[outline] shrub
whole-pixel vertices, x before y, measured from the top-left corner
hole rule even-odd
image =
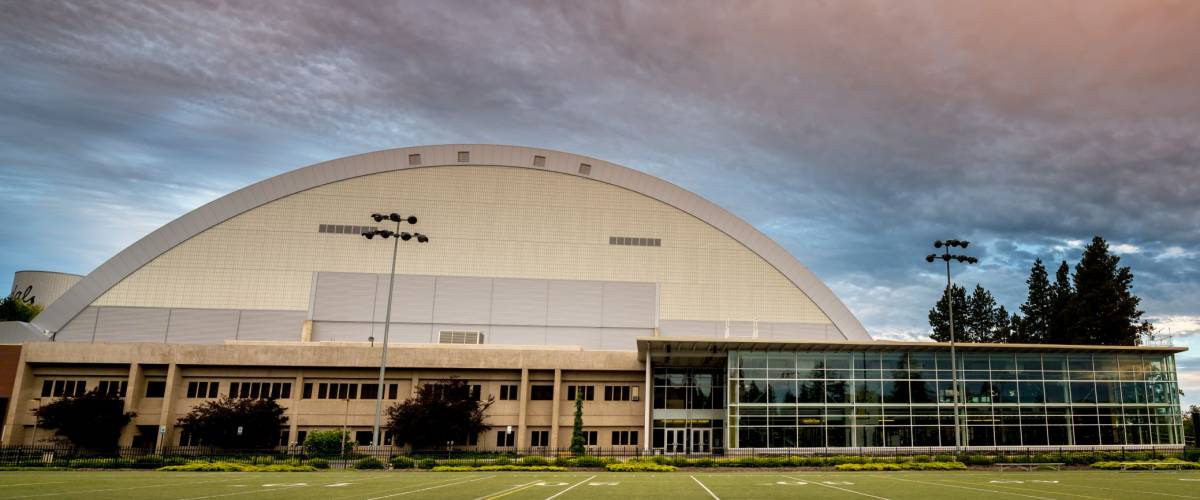
[[[195,461],[184,465],[169,466],[158,468],[159,471],[215,472],[312,472],[318,470],[312,466],[268,465],[252,465],[223,461]]]
[[[602,458],[591,456],[581,456],[575,459],[575,466],[580,467],[601,467],[614,462],[612,459]]]
[[[510,465],[488,465],[484,466],[438,466],[431,468],[435,472],[481,472],[504,471],[523,471],[546,472],[564,472],[569,470],[565,467],[549,466],[532,466]]]
[[[708,458],[702,458],[691,461],[691,465],[695,467],[715,467],[716,463],[714,459]]]
[[[374,457],[367,457],[361,459],[354,463],[353,468],[361,470],[376,469],[384,469],[385,465],[382,461]]]
[[[612,472],[673,472],[677,470],[675,466],[658,464],[658,463],[638,461],[630,461],[607,464],[605,467],[606,470]]]
[[[841,471],[885,471],[908,470],[967,470],[966,465],[960,462],[932,462],[914,462],[896,463],[878,462],[862,464],[845,464],[837,465],[835,469]]]
[[[520,459],[518,463],[525,466],[544,466],[549,465],[549,461],[545,458],[540,456],[527,456]]]
[[[556,457],[553,461],[553,466],[566,467],[570,467],[575,465],[576,461],[569,457],[562,456]]]
[[[1102,461],[1091,464],[1091,467],[1104,470],[1149,470],[1154,468],[1154,464],[1170,464],[1185,469],[1200,469],[1200,464],[1186,461],[1175,458],[1169,458],[1164,460],[1146,461]]]
[[[391,466],[395,469],[410,469],[415,466],[415,462],[412,458],[405,456],[395,456],[390,459]]]
[[[508,465],[512,463],[511,459],[507,456],[501,456],[493,460],[493,465]]]
[[[339,430],[331,430],[329,431],[312,431],[307,434],[303,446],[305,451],[309,456],[328,457],[337,456],[344,450],[352,451],[355,444],[350,438],[349,433],[344,433]]]
[[[430,458],[421,459],[417,464],[419,468],[424,469],[432,469],[437,466],[436,460]]]
[[[330,465],[328,460],[321,458],[315,458],[308,460],[308,465],[317,469],[329,469]]]

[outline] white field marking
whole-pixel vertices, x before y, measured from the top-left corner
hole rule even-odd
[[[822,484],[831,485],[854,485],[854,483],[853,482],[843,481],[821,481]]]
[[[184,498],[179,500],[196,500],[234,496],[249,494],[257,494],[262,492],[275,491],[300,487],[307,486],[307,483],[297,483],[293,484],[280,485],[278,487],[256,490],[248,490],[231,493]]]
[[[1148,491],[1132,490],[1121,489],[1105,487],[1084,485],[1080,484],[1072,484],[1071,487],[1082,488],[1099,489],[1107,491],[1116,491],[1130,493],[1135,493],[1153,495],[1164,496],[1176,498],[1180,498],[1195,499],[1200,497],[1180,495],[1165,493]]]
[[[414,490],[410,490],[381,496],[373,497],[367,500],[380,500],[380,499],[406,495],[454,485],[466,483],[491,478],[496,476],[486,476],[460,481],[443,484]]]
[[[778,481],[774,483],[765,483],[771,485],[796,485],[803,486],[809,484],[806,482],[796,480],[798,481]]]
[[[1041,490],[1011,486],[1007,484],[1023,484],[1036,482],[1046,484],[1058,484],[1058,481],[1032,480],[994,480],[990,483],[1003,483],[995,487],[1002,488],[1039,493],[1047,493]],[[1103,497],[1097,497],[1073,493],[1068,493],[1061,491],[1056,491],[1052,494],[1067,496],[1103,500]],[[945,481],[962,483],[965,481],[949,479],[941,479]]]
[[[924,481],[920,481],[895,477],[873,476],[885,479],[890,479],[915,483],[964,489],[984,492],[1004,494],[1038,499],[1041,500],[1055,500],[1051,498],[1029,495],[1005,491],[971,487],[932,482]]]
[[[699,485],[715,500],[719,500],[721,499],[699,480],[693,475],[689,477]]]
[[[527,483],[521,484],[493,493],[492,493],[479,497],[473,500],[482,500],[499,498],[536,485],[539,483],[544,483],[544,481],[538,480]]]
[[[17,484],[5,485],[5,487],[12,487],[29,486],[38,485],[57,484],[61,484],[69,482],[67,481],[58,481],[56,482],[49,482],[27,483]]]
[[[442,479],[430,481],[419,482],[415,484],[408,485],[408,487],[421,487],[433,485],[437,485],[441,483],[456,481],[460,479],[459,477],[454,477],[447,479]],[[371,493],[359,492],[348,496],[333,497],[327,500],[345,500],[351,498],[357,498],[362,496],[365,494],[374,494],[374,492]],[[378,479],[391,478],[395,478],[395,475],[385,473],[380,475],[380,476],[363,479],[359,481],[360,483]],[[471,478],[476,476],[468,475],[463,477]]]
[[[307,483],[268,483],[261,486],[269,488],[276,487],[292,487],[307,486]]]
[[[596,477],[596,475],[593,475],[551,496],[546,498],[546,500],[551,500],[560,496],[574,488],[590,481]]]
[[[354,483],[348,483],[345,482],[341,483],[336,483],[325,485],[325,487],[342,487],[347,486]]]
[[[615,486],[619,485],[619,482],[592,482],[587,484],[589,485],[587,486]]]
[[[215,483],[224,482],[227,480],[217,480],[215,481],[205,481],[185,483],[174,483],[176,484],[167,483],[129,487],[112,488],[78,491],[73,491],[50,493],[25,495],[6,497],[0,497],[4,499],[8,499],[29,498],[79,494],[129,490],[150,488]],[[230,473],[234,475],[239,473]],[[230,477],[227,475],[221,477]]]
[[[813,482],[812,484],[855,494],[868,497],[873,498],[880,500],[890,500],[884,497],[881,497],[836,486],[829,484],[825,484],[821,482]],[[783,476],[783,477],[794,480],[799,481],[799,479],[792,477],[787,476]]]
[[[1200,479],[1185,478],[1181,478],[1180,481],[1200,481]]]

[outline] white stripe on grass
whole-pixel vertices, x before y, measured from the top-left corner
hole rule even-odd
[[[718,496],[714,493],[705,485],[698,479],[694,475],[689,477],[699,485],[715,500],[720,500]]]
[[[540,482],[540,480],[535,480],[530,482],[518,485],[479,497],[473,500],[482,500],[503,497],[527,488]]]
[[[787,476],[781,476],[796,481],[810,482],[812,484],[856,494],[881,500],[888,500],[890,499],[869,494],[840,487],[822,483],[818,481],[808,480],[802,480],[798,478]]]
[[[368,500],[379,500],[384,498],[388,498],[422,492],[440,488],[482,480],[497,477],[493,475],[494,476],[489,476],[479,477],[467,480],[455,482],[434,486],[414,490],[404,491],[386,495],[369,498]]]
[[[1042,500],[1056,500],[1052,498],[1030,495],[999,490],[994,490],[941,483],[926,481],[919,481],[897,477],[872,476],[883,478],[929,485],[948,487],[985,492],[994,493],[1017,496]]]
[[[593,475],[551,496],[546,498],[545,500],[552,500],[564,494],[574,488],[590,481],[596,477],[596,475]]]
[[[175,487],[185,485],[210,484],[213,483],[228,482],[225,480],[216,480],[212,481],[204,481],[185,483],[165,483],[128,487],[120,487],[86,490],[24,495],[4,497],[0,498],[5,499],[36,498],[65,495],[75,495],[89,493],[99,493],[103,492],[132,490],[149,488],[168,487]],[[242,474],[240,473],[227,473],[230,474]],[[227,474],[222,477],[230,477]]]

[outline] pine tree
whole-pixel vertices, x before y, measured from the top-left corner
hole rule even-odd
[[[1019,328],[1017,328],[1020,341],[1026,343],[1043,343],[1047,341],[1053,316],[1053,306],[1052,287],[1049,281],[1047,271],[1039,257],[1034,263],[1027,280],[1028,290],[1026,301],[1019,307],[1024,316]]]
[[[1143,335],[1152,332],[1152,325],[1140,319],[1143,313],[1139,308],[1140,298],[1131,293],[1133,276],[1129,267],[1118,267],[1120,257],[1109,253],[1108,245],[1103,238],[1096,236],[1084,250],[1073,277],[1074,293],[1067,309],[1070,321],[1066,326],[1067,335],[1073,342],[1097,345],[1139,345]]]
[[[1071,303],[1074,292],[1070,276],[1070,268],[1066,261],[1062,261],[1056,272],[1055,282],[1050,288],[1050,308],[1045,343],[1062,344],[1074,344],[1067,331],[1067,326],[1070,322],[1068,309]]]
[[[982,343],[998,342],[993,336],[997,326],[996,321],[996,303],[991,293],[980,285],[977,284],[970,297],[967,298],[967,312],[965,320],[967,326],[964,330],[964,341]]]
[[[930,311],[928,316],[932,332],[930,336],[932,340],[939,342],[950,342],[948,302],[945,290],[943,295]],[[955,335],[957,341],[964,341],[962,334],[965,322],[967,308],[966,293],[962,286],[954,285],[951,292],[953,303]]]
[[[1004,306],[1001,305],[992,312],[994,316],[993,323],[993,328],[988,342],[1001,343],[1011,343],[1017,341],[1014,329],[1014,323],[1020,319],[1014,314],[1010,315]]]
[[[583,429],[583,390],[576,390],[574,421],[570,449],[571,453],[577,456],[581,456],[585,453],[587,444]]]

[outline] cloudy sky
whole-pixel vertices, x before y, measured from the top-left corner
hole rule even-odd
[[[1200,63],[1200,3],[1192,1],[814,2],[610,2],[606,1],[482,2],[55,2],[0,0],[0,219],[0,281],[22,268],[84,273],[165,222],[238,187],[311,163],[382,148],[439,143],[502,143],[559,149],[602,158],[658,175],[723,205],[782,243],[829,284],[877,337],[921,338],[944,276],[922,260],[934,238],[968,238],[981,264],[956,276],[968,286],[981,282],[1012,310],[1020,304],[1032,259],[1074,261],[1091,235],[1104,235],[1135,273],[1135,290],[1159,330],[1200,351]],[[1188,400],[1200,403],[1200,353],[1180,357]]]

